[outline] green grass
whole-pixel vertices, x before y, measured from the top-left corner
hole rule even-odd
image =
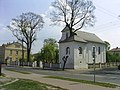
[[[19,71],[10,69],[6,69],[6,70],[16,72],[24,74],[32,74],[29,72],[23,71]]]
[[[0,74],[0,78],[5,77],[5,74],[3,72],[1,76]]]
[[[0,77],[0,79],[4,79],[2,80],[0,80],[0,85],[3,85],[12,81],[16,79],[13,78],[3,77]]]
[[[78,79],[68,78],[56,76],[46,76],[43,78],[51,78],[63,80],[71,81],[83,83],[96,85],[106,87],[113,88],[120,87],[118,85],[107,83],[99,82],[95,82],[95,83],[92,81],[82,80]]]
[[[35,81],[25,79],[21,79],[11,84],[3,86],[2,88],[4,88],[6,90],[66,90],[59,87],[56,87],[51,85],[45,84]]]

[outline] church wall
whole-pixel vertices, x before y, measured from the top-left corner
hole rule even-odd
[[[62,59],[64,56],[68,56],[68,60],[67,60],[65,68],[74,68],[74,52],[73,45],[74,47],[73,42],[67,42],[65,43],[60,43],[59,46],[59,59],[60,67],[62,68],[63,67],[63,63],[64,63]],[[66,54],[66,48],[69,47],[70,49],[70,53],[68,54]]]

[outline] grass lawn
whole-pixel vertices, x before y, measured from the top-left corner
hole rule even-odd
[[[5,73],[4,75],[3,72],[1,76],[0,74],[0,78],[5,77]]]
[[[21,79],[11,84],[6,85],[1,88],[4,88],[6,90],[67,90],[65,89],[61,89],[63,88],[53,86],[51,85],[45,84],[35,81],[25,79]]]
[[[78,79],[68,78],[56,76],[45,76],[45,78],[51,78],[63,80],[71,81],[83,83],[96,85],[106,87],[113,88],[120,87],[120,86],[113,84],[100,82],[95,82],[95,83],[92,81],[82,80]]]
[[[3,77],[1,75],[0,80],[0,86],[10,82],[16,79],[13,78]]]

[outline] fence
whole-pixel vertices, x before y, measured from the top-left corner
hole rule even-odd
[[[37,62],[21,62],[17,61],[13,61],[9,63],[11,64],[9,65],[14,66],[24,66],[37,67]],[[45,68],[49,69],[47,68],[52,69],[59,69],[60,67],[60,63],[45,63],[39,62],[39,66],[38,67],[45,69]],[[110,62],[108,63],[96,63],[95,66],[97,68],[104,68],[109,67],[116,66],[120,65],[120,62]],[[89,64],[88,65],[88,69],[93,68],[93,63]]]
[[[59,63],[43,63],[43,68],[55,69],[59,69]]]
[[[12,66],[24,66],[37,67],[37,61],[36,63],[36,61],[34,62],[23,62],[15,61],[11,61],[9,65]],[[59,69],[59,63],[45,63],[39,62],[39,66],[38,67],[43,68],[55,69]]]
[[[32,62],[23,62],[15,61],[11,61],[9,65],[12,66],[32,66]]]
[[[97,68],[104,68],[109,67],[116,66],[120,65],[120,62],[110,62],[108,63],[96,63],[95,66]],[[93,63],[89,64],[88,63],[88,68],[93,68]]]

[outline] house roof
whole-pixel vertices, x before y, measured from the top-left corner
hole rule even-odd
[[[59,42],[61,43],[62,42],[66,42],[75,41],[87,43],[87,42],[91,42],[100,43],[104,44],[104,41],[103,41],[97,36],[95,34],[82,31],[77,31],[76,34],[78,34],[73,36],[73,37],[68,38],[64,40],[60,40]]]
[[[65,27],[61,32],[69,31],[69,28],[67,27]]]
[[[108,51],[112,52],[120,52],[120,48],[116,47],[118,48],[114,48]]]
[[[5,44],[1,45],[3,46],[8,46],[14,44],[14,45],[18,45],[22,46],[22,44],[18,42],[14,42]],[[24,46],[22,47],[26,49],[26,47]]]
[[[78,34],[74,36],[78,38],[75,40],[78,40],[82,39],[87,42],[91,42],[104,43],[104,41],[103,41],[97,36],[95,34],[82,31],[78,31],[77,33]]]

